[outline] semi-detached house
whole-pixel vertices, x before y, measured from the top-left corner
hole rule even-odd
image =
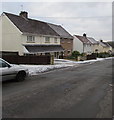
[[[78,35],[74,35],[73,46],[73,51],[79,51],[80,53],[84,53],[91,54],[92,52],[91,45],[93,44],[87,39],[86,34],[83,34],[83,36]]]
[[[104,40],[100,40],[99,43],[98,51],[101,52],[105,52],[112,53],[112,48],[108,43],[103,41]]]
[[[9,13],[3,12],[1,16],[0,17],[0,24],[2,29],[0,31],[1,36],[2,34],[2,38],[0,38],[0,42],[2,43],[2,48],[1,46],[0,51],[5,52],[18,52],[20,56],[21,55],[25,55],[32,54],[36,55],[49,54],[53,55],[57,58],[61,55],[63,55],[65,50],[64,49],[61,44],[61,40],[63,33],[64,35],[66,34],[66,36],[64,36],[64,38],[66,37],[67,38],[67,34],[71,36],[72,37],[64,28],[58,25],[56,25],[48,23],[41,21],[28,18],[28,13],[24,11],[20,11],[22,12],[18,15],[16,15]],[[52,27],[55,26],[61,29],[62,33],[58,33],[58,29],[56,29],[56,30]],[[72,48],[69,49],[72,50]],[[72,45],[71,47],[73,47]]]
[[[83,36],[78,35],[74,35],[73,46],[73,50],[75,51],[79,51],[81,53],[91,54],[92,53],[97,53],[106,52],[111,53],[112,49],[112,48],[108,43],[101,41],[96,41],[93,37],[89,37],[85,34],[83,34]]]
[[[48,24],[50,27],[60,35],[60,43],[61,45],[64,49],[64,56],[70,56],[72,54],[73,48],[73,36],[72,36],[61,26],[60,25]]]

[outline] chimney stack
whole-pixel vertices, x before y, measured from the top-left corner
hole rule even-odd
[[[86,37],[86,33],[84,33],[83,36]]]
[[[25,11],[21,11],[19,15],[24,18],[28,18],[28,13]]]
[[[100,42],[103,42],[103,40],[100,40]]]

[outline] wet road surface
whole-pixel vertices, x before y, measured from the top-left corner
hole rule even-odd
[[[110,60],[105,60],[103,61],[102,61],[90,64],[84,64],[80,66],[76,67],[72,67],[67,69],[53,71],[35,76],[31,77],[28,77],[26,81],[20,82],[14,82],[12,81],[3,83],[3,118],[111,118],[112,116],[112,65],[112,61]]]

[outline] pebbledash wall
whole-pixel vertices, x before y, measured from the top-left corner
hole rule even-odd
[[[2,33],[2,38],[0,38],[0,42],[2,46],[1,48],[0,46],[0,51],[18,52],[19,52],[19,55],[23,55],[24,53],[24,49],[23,45],[25,44],[46,44],[44,45],[48,44],[55,45],[60,45],[60,38],[58,37],[55,38],[57,38],[57,42],[55,44],[54,39],[55,37],[53,36],[46,36],[38,35],[34,35],[35,37],[35,42],[33,43],[28,43],[27,40],[27,36],[29,35],[30,37],[30,34],[23,34],[10,20],[6,15],[2,14],[0,17],[0,23],[2,27],[0,28],[2,28],[0,32],[1,35]],[[45,43],[45,37],[50,37],[50,43]]]

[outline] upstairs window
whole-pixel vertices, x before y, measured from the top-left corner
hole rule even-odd
[[[50,43],[50,38],[49,37],[45,37],[45,43]]]
[[[34,43],[35,41],[35,36],[27,36],[27,42]]]
[[[55,39],[54,37],[54,43],[57,43],[58,42],[56,37]]]

